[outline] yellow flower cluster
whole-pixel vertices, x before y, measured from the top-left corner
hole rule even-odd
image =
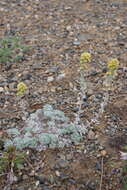
[[[87,63],[91,62],[91,54],[87,52],[85,52],[81,54],[80,61],[80,68],[81,70],[85,70],[89,68],[88,67]]]
[[[23,96],[25,93],[27,89],[27,87],[25,83],[21,82],[17,85],[17,96]]]
[[[116,59],[112,59],[108,62],[108,66],[109,72],[108,71],[107,75],[112,75],[112,76],[116,75],[116,71],[118,70],[119,65],[119,61]]]
[[[105,88],[107,88],[109,90],[113,89],[113,77],[114,79],[117,74],[117,72],[119,65],[119,61],[116,59],[112,59],[108,62],[107,66],[108,68],[108,72],[106,74],[104,83],[103,83]]]

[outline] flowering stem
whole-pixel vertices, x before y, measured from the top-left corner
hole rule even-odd
[[[87,87],[87,81],[86,81],[84,76],[84,72],[82,69],[80,72],[80,84],[81,94],[82,98],[81,96],[82,100],[85,95],[86,97]]]

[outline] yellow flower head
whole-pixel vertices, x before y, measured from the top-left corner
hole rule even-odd
[[[119,61],[116,59],[111,59],[108,63],[108,67],[109,71],[113,72],[117,70],[119,66]]]
[[[25,83],[21,82],[17,85],[17,96],[23,96],[25,93],[27,89],[27,87]]]
[[[87,63],[91,62],[91,54],[87,52],[85,52],[81,54],[80,61],[82,63]]]
[[[80,65],[81,69],[88,69],[87,65],[86,64],[90,62],[91,62],[91,54],[87,52],[85,52],[81,54],[80,61]]]

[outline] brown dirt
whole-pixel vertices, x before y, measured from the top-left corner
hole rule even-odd
[[[29,88],[28,94],[23,98],[25,110],[29,114],[43,107],[44,104],[49,103],[62,110],[73,120],[77,99],[77,95],[80,89],[79,82],[79,57],[82,52],[87,51],[91,53],[93,58],[92,64],[93,70],[98,73],[89,77],[92,84],[92,92],[88,100],[89,106],[84,108],[83,119],[84,123],[86,119],[90,120],[93,116],[93,110],[97,110],[100,104],[100,100],[94,101],[94,97],[103,91],[101,84],[105,74],[105,69],[108,59],[114,57],[118,58],[120,62],[120,66],[114,90],[110,94],[110,101],[103,116],[100,119],[100,123],[91,126],[91,130],[94,132],[93,137],[86,136],[81,144],[68,148],[38,152],[31,150],[28,157],[28,162],[32,165],[32,169],[28,163],[22,171],[16,171],[17,181],[12,185],[10,189],[15,190],[94,190],[127,190],[123,187],[126,180],[127,173],[123,169],[125,162],[120,160],[118,152],[124,149],[127,143],[126,137],[127,135],[127,103],[126,95],[127,73],[126,65],[127,53],[127,20],[127,4],[126,0],[118,0],[116,1],[110,0],[41,0],[2,0],[0,3],[0,38],[2,39],[9,35],[21,36],[24,43],[32,47],[30,52],[26,55],[26,59],[21,63],[14,63],[8,70],[8,64],[0,64],[0,84],[3,88],[3,92],[0,93],[0,129],[4,130],[12,126],[17,126],[21,127],[23,122],[23,112],[17,99],[16,94],[16,86],[20,81],[24,81]],[[0,176],[0,190],[5,190],[7,185],[6,176]],[[99,189],[101,181],[102,167],[102,150],[106,150],[106,154],[103,159],[103,173],[102,188]],[[58,81],[57,78],[61,74],[65,74],[65,77]],[[47,78],[51,76],[55,79],[51,82],[47,82]],[[34,168],[35,175],[31,174]]]

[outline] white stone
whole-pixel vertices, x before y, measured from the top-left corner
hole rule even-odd
[[[51,75],[49,78],[48,76],[47,82],[52,82],[54,79],[53,75],[52,77]]]
[[[65,73],[61,73],[63,74],[58,75],[57,80],[56,78],[57,81],[63,79],[65,77]]]
[[[4,88],[2,87],[0,87],[0,93],[3,92],[4,92]]]

